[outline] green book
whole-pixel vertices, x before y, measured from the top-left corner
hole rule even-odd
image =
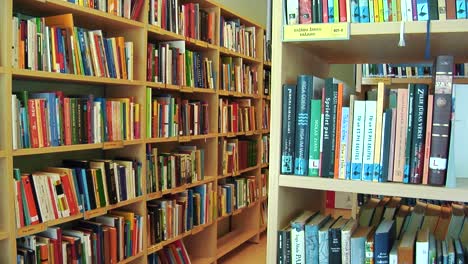
[[[106,198],[106,194],[107,190],[105,190],[104,185],[104,181],[101,169],[95,169],[97,187],[98,191],[97,189],[99,195],[100,207],[103,207],[107,205]]]
[[[339,0],[334,0],[334,10],[333,8],[334,23],[338,23],[340,22],[339,7]]]
[[[320,152],[321,130],[321,99],[311,99],[311,123],[310,136],[309,155],[308,176],[319,176],[320,162]]]

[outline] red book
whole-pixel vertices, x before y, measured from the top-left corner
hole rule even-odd
[[[163,29],[167,29],[166,20],[167,15],[166,12],[167,8],[166,7],[167,3],[165,2],[168,0],[162,0],[161,3],[162,1],[161,8],[162,11],[161,18],[162,16],[161,21],[161,26]]]
[[[25,195],[27,202],[31,225],[38,224],[39,222],[39,218],[38,214],[36,201],[34,198],[33,194],[31,178],[29,175],[25,174],[26,175],[21,176],[22,183],[24,188]]]
[[[169,249],[173,252],[172,253],[176,260],[176,263],[184,263],[184,262],[180,257],[177,251],[177,249],[174,243],[173,243],[169,245]]]
[[[25,225],[24,212],[22,196],[23,191],[22,190],[22,182],[20,181],[15,181],[16,193],[17,193],[16,197],[19,214],[20,227],[24,227]]]
[[[35,103],[35,99],[29,99],[28,102],[28,112],[30,124],[31,144],[32,148],[38,148],[39,146],[38,130],[36,105]]]
[[[322,7],[323,19],[323,23],[328,23],[328,1],[326,0],[320,0],[318,1],[322,1]]]
[[[334,209],[335,207],[335,192],[333,191],[326,191],[326,208],[330,208]]]
[[[232,132],[235,133],[239,132],[238,123],[238,105],[237,103],[233,103],[232,106],[232,122],[231,129],[232,127]]]
[[[108,142],[113,141],[113,134],[112,121],[113,117],[112,112],[112,101],[106,101],[106,107],[107,125],[106,123],[108,130]]]
[[[433,107],[433,95],[429,94],[431,95],[428,95],[427,110],[426,132],[425,145],[424,159],[423,166],[423,172],[422,183],[424,184],[428,184],[429,161],[430,157],[431,145],[432,125]]]
[[[70,176],[66,174],[62,174],[60,177],[61,179],[63,190],[68,202],[70,211],[70,215],[74,215],[78,213],[79,213],[78,204],[72,188],[70,180]]]
[[[152,53],[154,44],[149,43],[147,47],[147,81],[154,81],[152,77],[153,69],[152,64],[153,66],[153,58]]]
[[[195,25],[196,25],[195,16],[195,4],[191,3],[190,6],[191,13],[190,22],[191,29],[190,30],[191,34],[190,37],[195,38],[196,38]]]
[[[46,103],[44,99],[39,99],[40,109],[40,113],[42,121],[41,123],[42,131],[42,138],[44,147],[49,147],[50,145],[49,135],[48,130],[49,124],[48,115],[46,111]]]
[[[110,256],[111,262],[109,263],[117,263],[117,229],[114,227],[110,227],[109,230],[110,249]]]
[[[70,98],[64,98],[64,119],[63,117],[64,123],[64,136],[65,140],[64,141],[66,145],[71,145],[72,143],[71,121],[71,115],[70,102]]]
[[[108,77],[107,72],[104,66],[104,60],[101,55],[102,55],[101,45],[100,47],[99,43],[100,43],[98,35],[95,33],[90,33],[94,39],[94,44],[95,46],[98,63],[98,66],[100,70],[101,74],[102,75],[97,77]]]
[[[311,9],[312,5],[311,0],[299,0],[299,23],[302,24],[308,24],[312,23],[312,11]],[[340,0],[343,1],[345,0]]]
[[[62,235],[62,240],[68,242],[71,253],[71,258],[68,258],[68,261],[71,261],[72,264],[78,264],[78,256],[76,248],[77,246],[76,240],[79,238],[74,238],[76,237]],[[67,247],[67,253],[68,251],[68,245]],[[69,256],[68,253],[67,256]]]
[[[141,10],[142,7],[144,2],[143,0],[137,0],[137,1],[134,5],[134,7],[131,14],[131,19],[133,20],[137,20],[139,17]]]
[[[346,0],[339,0],[339,21],[342,22],[347,22],[347,13],[346,4]],[[389,17],[391,17],[391,12],[389,12]],[[391,6],[391,0],[389,0],[390,4],[390,8]]]
[[[186,36],[190,36],[189,29],[189,24],[190,18],[189,20],[190,14],[190,4],[184,4],[184,35]]]

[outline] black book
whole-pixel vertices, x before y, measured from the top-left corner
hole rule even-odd
[[[322,153],[321,174],[320,176],[330,178],[334,178],[335,147],[336,136],[336,118],[337,110],[338,90],[338,86],[332,78],[328,78],[325,82],[325,86],[323,98],[324,113],[323,130],[323,149]]]
[[[417,84],[415,88],[413,107],[413,116],[411,148],[410,160],[411,158],[410,167],[410,183],[414,183],[418,184],[422,183],[422,179],[424,164],[424,157],[426,129],[428,88],[427,85]]]
[[[348,221],[348,219],[342,218],[340,218],[332,225],[328,231],[329,256],[329,263],[337,264],[341,264],[342,263],[341,242],[341,229],[345,226]]]
[[[282,123],[281,146],[281,174],[293,174],[294,170],[294,157],[295,139],[296,97],[296,85],[283,85],[282,101],[283,99],[282,108]]]

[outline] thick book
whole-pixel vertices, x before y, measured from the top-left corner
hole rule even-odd
[[[425,135],[427,112],[427,107],[428,89],[427,85],[417,84],[415,86],[413,107],[412,128],[411,153],[410,154],[410,183],[418,184],[422,183],[423,169],[424,167]]]
[[[352,139],[351,167],[351,171],[350,180],[361,180],[363,156],[364,144],[365,119],[366,109],[366,101],[355,100],[354,103],[353,124]]]
[[[296,118],[295,140],[294,159],[294,174],[304,176],[308,174],[308,168],[310,125],[310,113],[312,94],[312,85],[313,77],[308,75],[299,75],[297,79],[296,109],[297,120]]]
[[[433,112],[431,144],[431,152],[429,166],[428,184],[440,186],[445,184],[447,169],[448,147],[450,139],[450,124],[452,112],[452,88],[453,56],[438,56],[435,64],[435,80]]]
[[[364,132],[363,155],[363,164],[362,171],[361,180],[366,181],[372,181],[374,172],[373,168],[374,160],[375,136],[376,114],[376,101],[369,100],[371,101],[366,101],[365,112]]]
[[[310,132],[309,156],[308,169],[308,176],[319,176],[320,164],[320,147],[321,141],[320,143],[321,135],[321,114],[322,104],[321,100],[317,99],[312,99],[311,103],[311,107],[310,124],[311,125]]]
[[[292,251],[291,249],[292,261],[294,263],[302,263],[305,259],[305,224],[313,217],[318,213],[316,212],[308,211],[304,211],[303,213],[293,220],[291,222],[291,237]]]
[[[334,178],[335,146],[336,136],[336,120],[338,97],[338,81],[332,78],[325,79],[325,85],[323,99],[324,116],[323,119],[322,155],[321,164],[321,177]]]
[[[378,264],[389,263],[389,254],[392,248],[395,237],[395,224],[394,220],[384,219],[379,225],[376,230],[375,234],[375,238],[374,253],[375,263]]]
[[[295,143],[296,111],[296,86],[292,85],[284,85],[282,99],[283,97],[282,114],[282,123],[281,146],[281,174],[294,174],[294,153]]]
[[[318,214],[305,224],[305,244],[306,248],[305,255],[305,263],[319,263],[319,230],[331,219],[330,215]]]
[[[348,221],[350,219],[347,219],[342,217],[339,219],[330,227],[328,236],[329,252],[329,262],[334,264],[335,263],[341,263],[342,259],[341,235],[341,231],[344,227]]]

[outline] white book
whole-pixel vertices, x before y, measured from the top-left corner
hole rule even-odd
[[[134,51],[133,46],[133,42],[125,42],[125,50],[126,60],[127,72],[128,80],[133,80],[133,65],[134,57],[133,55]]]
[[[297,0],[287,0],[287,21],[288,25],[292,25],[299,24],[299,1]]]
[[[385,123],[387,118],[388,118],[385,112],[384,112],[382,116],[382,126],[381,143],[379,148],[380,152],[379,154],[380,158],[379,164],[378,165],[380,169],[379,171],[380,171],[379,179],[383,178],[382,177],[383,171],[384,151],[384,143],[387,137],[390,137],[390,135],[385,133],[386,132],[384,128]],[[376,171],[374,167],[374,172]],[[375,163],[374,166],[376,165]]]
[[[374,5],[374,1],[372,0],[371,1],[370,0],[368,4],[369,14],[369,21],[370,23],[374,23],[375,22]],[[378,20],[377,22],[379,22]]]
[[[426,229],[422,230],[419,230],[417,235],[415,259],[416,259],[415,263],[418,264],[425,264],[429,263],[429,231]]]
[[[406,21],[413,21],[412,3],[412,1],[410,0],[405,0],[401,2],[403,3],[404,1],[406,5],[405,9],[401,9],[407,11],[406,14],[405,19],[406,17]],[[402,11],[403,14],[406,13]],[[403,20],[403,15],[402,17]],[[405,21],[404,19],[403,21]]]
[[[306,211],[292,221],[291,222],[291,249],[292,263],[305,263],[305,224],[317,213],[309,211]]]
[[[376,114],[376,101],[366,101],[365,112],[364,136],[363,151],[363,165],[362,169],[361,180],[368,181],[372,181],[373,169],[373,165],[375,136]]]
[[[18,17],[13,16],[12,27],[12,44],[13,42],[12,49],[13,47],[12,54],[12,66],[13,68],[17,68],[19,67],[18,62],[19,56],[18,58],[19,43],[18,39],[19,21]]]
[[[352,141],[351,166],[351,172],[350,179],[355,180],[361,180],[362,169],[363,161],[364,139],[365,125],[366,105],[366,101],[356,100],[354,103],[353,124]]]
[[[93,66],[96,78],[97,77],[102,77],[105,75],[101,71],[99,63],[98,58],[96,47],[94,39],[94,32],[90,31],[86,33],[88,33],[89,44],[88,48],[89,46],[91,49],[91,59],[93,63]]]
[[[67,251],[67,246],[68,242],[62,242],[62,252],[68,252]],[[67,254],[64,254],[62,253],[62,263],[68,263],[68,261]]]
[[[399,240],[395,240],[393,244],[392,248],[389,254],[389,264],[398,264],[398,250]]]
[[[344,264],[350,264],[351,262],[351,236],[357,227],[357,221],[354,219],[350,219],[346,224],[341,231],[341,242],[342,262]]]
[[[338,178],[341,179],[345,179],[346,177],[346,169],[348,157],[348,151],[349,123],[350,108],[348,107],[342,107],[341,133],[340,143],[339,166],[339,173]]]
[[[131,0],[123,0],[124,2],[124,8],[123,12],[124,10],[123,17],[125,18],[130,19],[131,11]]]

